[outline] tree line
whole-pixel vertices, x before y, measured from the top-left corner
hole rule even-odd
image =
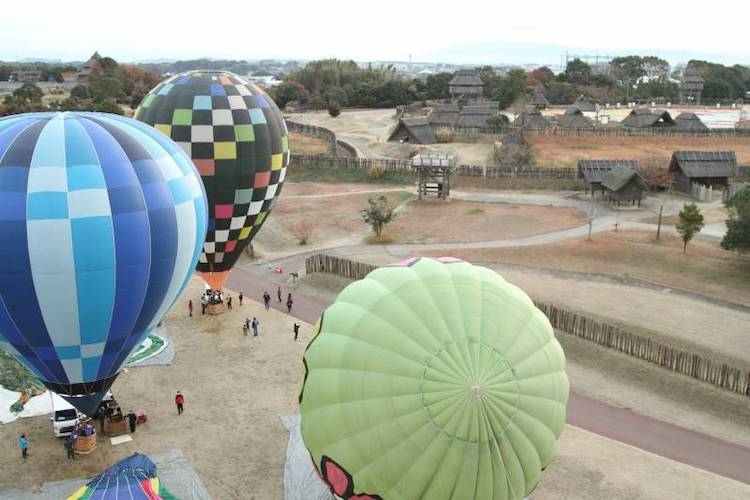
[[[0,116],[19,113],[43,111],[96,111],[123,114],[123,106],[137,107],[147,92],[162,80],[160,76],[133,65],[121,64],[109,57],[101,57],[95,61],[86,80],[75,86],[71,91],[69,98],[44,100],[44,92],[34,82],[26,82],[0,102]]]
[[[655,56],[632,56],[617,57],[605,65],[594,67],[578,58],[567,62],[564,72],[556,74],[548,67],[541,67],[528,72],[518,67],[499,75],[491,65],[476,68],[484,84],[487,97],[499,101],[502,108],[506,108],[519,100],[529,99],[535,92],[540,92],[553,104],[569,104],[582,95],[595,102],[626,102],[637,100],[676,101],[685,65],[670,66],[667,61]],[[362,67],[350,60],[325,59],[311,62],[282,76],[284,83],[271,91],[277,103],[281,108],[291,101],[298,101],[314,109],[325,109],[332,105],[356,107],[392,107],[422,100],[449,98],[448,84],[455,74],[446,72],[430,75],[425,78],[409,78],[398,75],[392,66]],[[729,66],[692,59],[688,64],[697,70],[705,80],[703,99],[741,100],[750,90],[750,67],[739,65]]]

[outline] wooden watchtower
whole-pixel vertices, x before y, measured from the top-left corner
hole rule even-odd
[[[446,199],[450,193],[450,175],[455,170],[456,164],[456,155],[432,154],[420,154],[412,157],[412,167],[417,173],[417,177],[418,199],[422,200],[423,196],[436,195],[438,199]]]

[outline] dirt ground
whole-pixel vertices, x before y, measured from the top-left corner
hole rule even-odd
[[[558,208],[509,204],[497,204],[463,201],[452,199],[445,201],[423,200],[409,203],[393,222],[388,225],[386,231],[396,242],[414,243],[461,242],[484,241],[522,237],[576,227],[585,223],[585,216],[581,211],[569,208]]]
[[[580,238],[543,246],[480,250],[464,250],[453,252],[471,262],[488,262],[514,264],[530,267],[571,272],[604,274],[612,276],[638,278],[669,287],[689,290],[750,306],[750,257],[723,250],[717,243],[695,240],[689,243],[686,256],[682,252],[682,243],[677,235],[662,233],[661,238],[657,243],[654,233],[638,231],[611,231],[594,235],[591,240]]]
[[[306,155],[315,155],[324,156],[328,154],[328,144],[322,139],[301,134],[294,132],[289,132],[289,142],[290,150],[293,154]]]
[[[746,397],[716,388],[710,385],[664,369],[652,364],[603,347],[563,332],[556,332],[557,337],[566,352],[567,364],[566,370],[573,390],[580,394],[604,401],[616,406],[631,408],[636,412],[746,446],[750,446],[750,435],[746,432],[750,424],[750,409]],[[326,302],[334,301],[337,294],[352,281],[322,272],[302,277],[295,285],[299,293],[311,294]],[[572,293],[572,289],[561,290],[555,279],[537,278],[536,288],[528,286],[529,282],[518,278],[518,273],[501,272],[504,278],[520,287],[536,298],[537,289],[545,286],[545,281],[550,281],[551,293],[560,296]],[[381,255],[358,256],[358,260],[382,264],[394,262]],[[611,300],[611,292],[603,288],[597,288],[586,292],[603,296],[603,300]],[[629,290],[619,287],[620,292],[630,297]]]
[[[274,311],[266,311],[250,300],[217,317],[186,317],[186,302],[189,297],[198,298],[201,282],[194,277],[187,292],[166,318],[177,352],[173,366],[133,368],[120,376],[112,390],[124,407],[147,413],[150,421],[133,435],[134,441],[113,447],[105,440],[94,453],[71,462],[66,461],[61,441],[53,437],[48,416],[20,420],[0,427],[0,440],[8,445],[0,447],[0,490],[12,488],[31,489],[46,481],[86,476],[136,451],[148,454],[171,448],[181,448],[213,498],[218,499],[274,499],[283,497],[283,473],[287,435],[278,416],[297,413],[301,357],[312,327],[303,323],[303,343],[291,341],[292,318]],[[644,452],[567,425],[558,445],[558,451],[533,495],[534,499],[580,498],[647,499],[680,498],[742,498],[750,494],[748,486]],[[254,315],[261,320],[260,337],[242,338],[239,325],[245,317]],[[15,444],[17,435],[24,430],[30,432],[30,458],[23,464]],[[174,413],[173,394],[179,389],[186,395],[185,412],[180,418]]]
[[[540,484],[529,497],[534,500],[602,500],[641,500],[648,499],[671,500],[740,499],[750,496],[750,486],[685,465],[591,433],[573,426],[567,425],[558,443],[557,452],[547,470],[543,472]]]
[[[308,251],[313,249],[361,243],[370,233],[369,227],[362,221],[361,210],[367,207],[368,199],[382,195],[387,196],[394,204],[399,205],[414,195],[400,189],[384,189],[380,187],[361,189],[357,192],[328,193],[321,195],[312,194],[295,196],[286,192],[280,197],[279,201],[253,243],[256,249],[268,255],[274,252]],[[310,233],[306,246],[300,246],[299,235],[301,230],[306,230]]]
[[[173,448],[180,448],[201,477],[211,497],[218,499],[273,499],[282,497],[282,476],[288,434],[278,416],[298,413],[297,396],[301,373],[301,358],[310,333],[310,325],[302,324],[302,343],[292,341],[292,317],[273,311],[264,311],[261,305],[248,300],[240,307],[234,294],[234,310],[218,316],[187,316],[187,299],[198,300],[203,286],[200,278],[194,277],[186,291],[165,320],[176,349],[174,365],[132,368],[120,375],[112,390],[123,409],[146,413],[150,419],[131,436],[135,441],[112,447],[105,438],[96,451],[73,462],[66,461],[62,441],[54,437],[48,415],[20,420],[0,427],[0,464],[0,489],[30,489],[44,482],[93,475],[102,468],[136,451],[147,454]],[[241,325],[245,318],[254,316],[261,321],[259,337],[242,338]],[[21,431],[30,432],[29,459],[25,464],[18,454],[17,438]],[[173,401],[176,390],[181,390],[185,396],[185,413],[177,417]]]
[[[750,164],[750,141],[744,138],[703,138],[681,137],[587,137],[527,135],[526,137],[533,150],[535,164],[542,166],[558,166],[575,167],[578,159],[625,159],[644,160],[651,157],[661,159],[666,167],[674,150],[729,150],[736,151],[738,164]]]

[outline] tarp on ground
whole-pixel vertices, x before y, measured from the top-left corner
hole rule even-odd
[[[46,391],[41,395],[32,397],[24,406],[24,410],[19,413],[12,412],[10,408],[20,398],[21,393],[6,389],[0,385],[0,423],[4,424],[12,422],[21,417],[31,417],[43,415],[51,413],[52,404],[50,392]]]
[[[289,436],[284,473],[284,500],[334,500],[333,496],[329,489],[319,478],[313,467],[310,455],[305,446],[301,436],[299,415],[280,417],[282,422],[289,432]]]
[[[162,339],[165,344],[162,349],[152,355],[134,362],[130,361],[125,365],[129,367],[153,366],[162,365],[167,366],[172,365],[175,357],[175,348],[169,336],[169,331],[165,325],[156,327],[152,333],[152,334]],[[130,360],[133,358],[133,354],[131,354]]]
[[[197,474],[179,449],[174,449],[149,456],[157,466],[157,473],[164,487],[175,497],[181,500],[211,500],[209,495]],[[39,492],[35,493],[19,490],[9,490],[0,492],[0,500],[58,500],[67,497],[84,485],[89,482],[91,478],[80,478],[71,480],[48,482],[43,484]]]

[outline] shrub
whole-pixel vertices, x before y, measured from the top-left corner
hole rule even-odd
[[[453,142],[453,132],[446,130],[439,130],[434,133],[437,143],[448,143]]]
[[[385,169],[382,165],[374,164],[368,167],[368,178],[374,180],[382,178],[385,173]]]
[[[340,115],[341,110],[340,105],[336,102],[330,102],[328,106],[328,112],[331,117],[336,117]]]
[[[306,219],[302,219],[295,222],[290,225],[290,231],[300,245],[306,245],[311,238],[313,229],[313,225],[310,220]]]

